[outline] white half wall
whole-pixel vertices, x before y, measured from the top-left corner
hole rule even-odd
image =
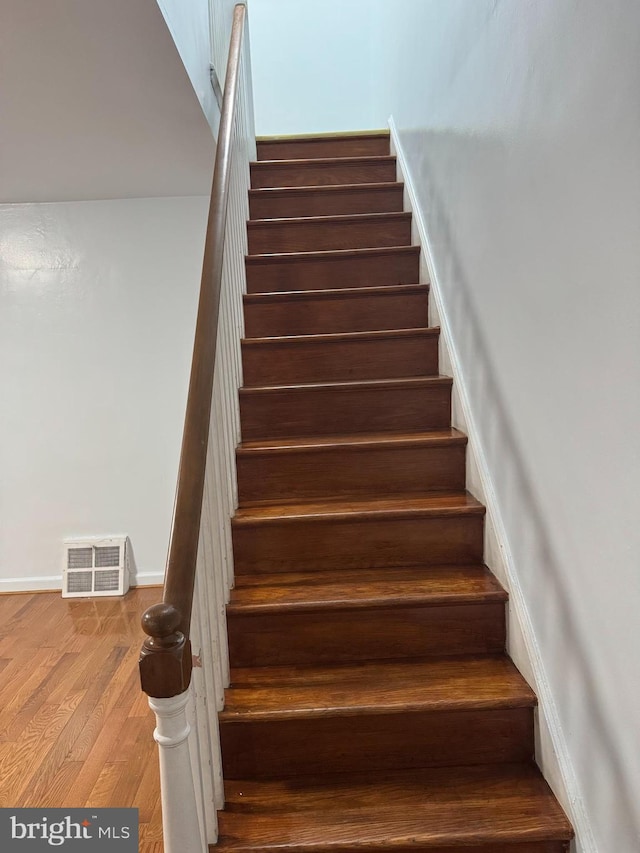
[[[640,468],[636,425],[640,422],[640,180],[638,86],[640,78],[640,5],[622,0],[602,4],[594,0],[406,0],[401,7],[389,0],[376,0],[376,51],[379,61],[374,87],[386,111],[392,114],[418,208],[428,234],[439,293],[502,535],[502,555],[488,554],[492,567],[510,566],[512,599],[518,599],[520,630],[525,625],[533,667],[553,732],[555,756],[540,749],[544,769],[564,768],[564,778],[553,780],[579,832],[575,849],[603,853],[640,850],[640,727],[640,672],[635,659],[639,641]],[[521,638],[511,633],[511,648],[523,661]]]
[[[374,98],[372,83],[373,66],[372,13],[376,5],[367,0],[324,0],[318,3],[307,0],[249,0],[256,131],[257,135],[270,135],[375,129],[385,127],[388,114]]]
[[[0,206],[0,591],[60,587],[63,538],[128,534],[132,543],[138,583],[161,582],[164,571],[177,472],[200,277],[208,203],[206,196]]]

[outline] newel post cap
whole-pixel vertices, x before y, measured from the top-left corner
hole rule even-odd
[[[189,687],[192,667],[190,643],[178,629],[181,622],[181,614],[175,606],[167,603],[160,603],[147,608],[141,619],[141,625],[147,636],[142,647],[139,663],[142,690],[150,697],[159,698],[167,698],[181,694]]]

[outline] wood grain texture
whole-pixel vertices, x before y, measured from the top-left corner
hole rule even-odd
[[[402,500],[333,502],[324,505],[305,503],[286,507],[276,505],[256,506],[239,510],[232,521],[232,536],[237,574],[302,570],[311,571],[337,566],[345,569],[426,564],[472,563],[481,561],[484,508],[471,499],[438,494],[437,497],[418,496]]]
[[[374,660],[414,658],[422,656],[497,653],[504,649],[504,605],[507,595],[486,568],[480,565],[463,565],[351,570],[337,569],[331,571],[241,575],[228,608],[228,626],[232,666],[272,666]]]
[[[154,719],[139,685],[137,661],[141,636],[140,616],[159,596],[158,588],[134,588],[124,598],[62,599],[59,592],[0,596],[0,656],[5,665],[0,673],[0,700],[2,704],[0,743],[0,807],[56,807],[113,806],[141,808],[141,853],[161,853],[161,814],[154,811],[160,796],[157,752],[153,738]],[[152,848],[144,840],[147,834],[157,835]]]
[[[279,384],[289,385],[309,383],[378,379],[391,379],[397,377],[438,375],[438,328],[424,328],[386,331],[344,333],[327,335],[293,336],[245,339],[242,343],[242,358],[245,387]]]
[[[280,254],[246,256],[247,293],[258,293],[307,290],[311,290],[406,284],[417,284],[419,280],[419,263],[420,249],[416,246],[401,247]]]
[[[284,137],[260,138],[257,143],[257,155],[259,160],[301,159],[335,157],[389,155],[390,139],[388,131],[377,132],[336,135],[310,135],[296,138]]]
[[[428,321],[428,301],[429,289],[427,285],[399,285],[395,286],[351,288],[244,295],[245,332],[247,337],[256,337],[290,335],[304,335],[409,329],[426,325]]]
[[[348,570],[341,568],[326,571],[242,575],[232,593],[226,612],[231,616],[297,613],[334,610],[413,606],[436,606],[468,603],[505,602],[508,596],[495,577],[482,563],[468,565],[414,566],[377,569]]]
[[[244,440],[379,431],[420,431],[445,428],[450,425],[451,389],[452,382],[449,377],[416,377],[391,380],[367,381],[245,388],[240,390],[240,411],[242,436]]]
[[[466,437],[457,431],[449,429],[418,434],[370,434],[324,437],[323,441],[311,438],[245,443],[238,448],[236,459],[239,498],[241,502],[304,500],[335,497],[384,496],[425,492],[431,490],[463,491],[465,482]]]
[[[289,778],[265,781],[229,780],[226,785],[226,811],[220,815],[220,850],[274,851],[347,851],[357,849],[407,853],[411,850],[423,850],[432,853],[519,853],[561,853],[573,835],[569,823],[536,768],[529,764],[503,765],[394,771],[359,776],[347,774]]]
[[[384,714],[401,711],[446,710],[475,710],[483,708],[533,707],[536,703],[536,696],[509,659],[503,656],[485,656],[386,662],[370,661],[338,667],[333,666],[233,668],[224,711],[219,715],[222,723],[277,720],[331,716],[355,716],[362,712],[369,715]]]
[[[251,188],[303,186],[340,185],[362,183],[396,182],[396,158],[388,156],[342,157],[319,159],[306,159],[263,161],[251,163]]]
[[[517,707],[504,709],[411,711],[400,709],[395,713],[368,714],[363,711],[357,716],[336,714],[265,722],[222,722],[221,737],[225,778],[268,778],[326,773],[359,772],[377,773],[391,769],[500,763],[532,760],[534,751],[532,709]]]
[[[383,183],[345,185],[314,187],[270,188],[250,190],[249,197],[250,215],[252,219],[268,219],[284,217],[315,216],[402,211],[404,185],[400,183],[383,182]]]
[[[411,242],[411,214],[402,212],[390,213],[373,213],[332,216],[317,216],[277,219],[251,220],[247,224],[249,254],[300,252],[400,246],[408,246]]]
[[[314,664],[338,665],[354,661],[403,659],[428,656],[495,654],[504,649],[504,603],[490,603],[430,606],[421,603],[411,606],[387,606],[336,610],[332,608],[304,613],[295,612],[278,615],[235,615],[229,622],[230,657],[234,666],[276,666]]]

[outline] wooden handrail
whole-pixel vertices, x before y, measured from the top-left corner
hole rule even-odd
[[[191,675],[191,654],[189,637],[205,478],[214,375],[230,174],[231,170],[232,140],[238,90],[246,8],[239,3],[234,9],[209,211],[193,353],[174,510],[162,602],[149,608],[142,617],[142,626],[147,636],[140,657],[141,688],[150,696],[164,698],[178,695],[188,688]]]

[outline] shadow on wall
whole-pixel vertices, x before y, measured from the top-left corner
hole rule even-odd
[[[632,837],[636,804],[630,796],[634,785],[628,774],[628,761],[615,738],[603,691],[599,685],[593,662],[587,656],[584,629],[577,623],[569,577],[580,573],[580,565],[564,567],[559,559],[529,467],[534,463],[518,435],[509,410],[509,400],[500,387],[479,313],[473,270],[466,267],[460,257],[461,233],[467,227],[483,228],[482,220],[462,200],[472,192],[477,200],[495,192],[494,186],[469,185],[460,166],[471,158],[493,167],[480,172],[483,182],[500,167],[506,152],[489,140],[444,133],[419,134],[405,133],[402,140],[405,151],[429,145],[429,163],[421,156],[421,171],[412,175],[414,185],[420,189],[440,290],[453,336],[474,421],[487,463],[518,580],[522,587],[546,679],[549,684],[562,729],[562,737],[574,769],[583,768],[577,780],[587,814],[598,826],[610,828],[618,850],[637,850],[638,837]],[[465,210],[463,216],[476,217],[476,223],[452,221],[449,210]],[[593,838],[577,839],[579,849],[597,850]],[[439,185],[438,175],[458,176],[444,187]],[[496,200],[508,216],[511,198]],[[574,802],[573,819],[578,820],[583,807]],[[503,246],[487,245],[486,252],[502,252]],[[512,340],[518,345],[516,330]],[[594,772],[583,773],[587,766]],[[583,830],[590,835],[588,824]]]

